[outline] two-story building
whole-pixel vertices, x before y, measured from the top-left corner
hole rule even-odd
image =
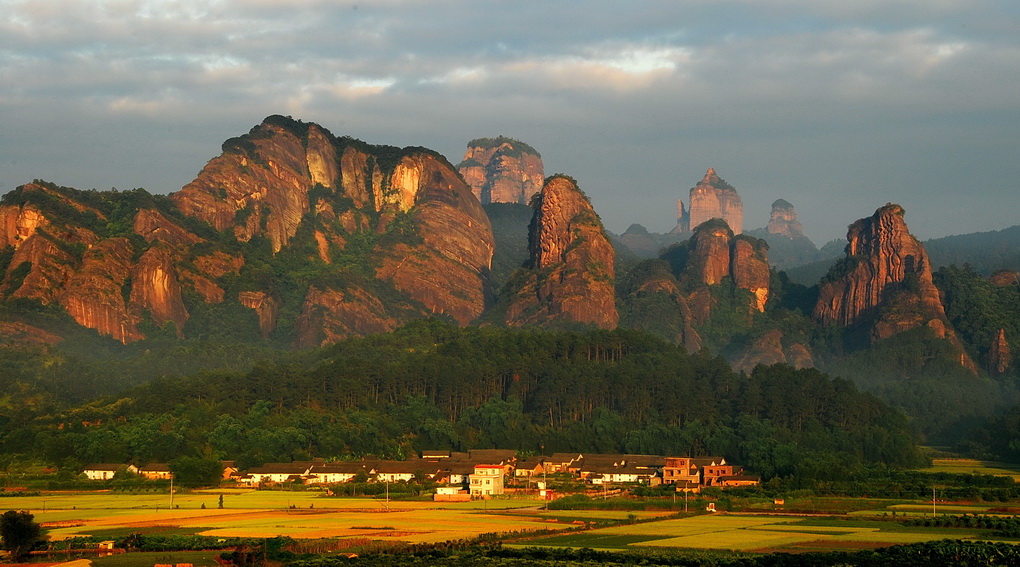
[[[469,478],[469,486],[471,497],[481,497],[504,494],[504,474],[505,470],[503,465],[491,465],[479,464],[474,466],[474,471]]]

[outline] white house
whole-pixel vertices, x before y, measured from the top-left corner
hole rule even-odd
[[[134,474],[138,474],[139,470],[136,466],[132,465],[116,464],[90,464],[82,472],[91,480],[105,480],[112,479],[115,474],[119,471],[126,471]]]
[[[474,473],[470,475],[469,480],[470,492],[471,496],[487,496],[504,494],[504,484],[503,477],[505,470],[502,465],[483,465],[479,464],[474,466]]]

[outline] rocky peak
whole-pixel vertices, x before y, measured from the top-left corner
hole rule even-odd
[[[256,235],[262,235],[271,241],[273,252],[278,252],[295,234],[303,216],[310,211],[309,193],[313,187],[333,188],[338,180],[338,157],[332,135],[321,127],[278,116],[270,116],[244,136],[223,143],[223,153],[206,164],[195,180],[170,197],[185,214],[204,220],[220,231],[232,229],[239,240],[247,241]]]
[[[502,136],[495,138],[479,138],[469,142],[463,161],[456,167],[482,204],[499,203],[509,203],[528,204],[533,196],[541,190],[544,178],[544,167],[539,153],[526,143]]]
[[[702,285],[719,285],[725,277],[729,277],[731,268],[730,243],[734,236],[733,232],[724,220],[717,218],[697,225],[689,242],[689,253],[686,272]]]
[[[78,323],[126,343],[144,338],[140,323],[175,324],[179,336],[190,319],[197,325],[224,324],[214,313],[238,313],[230,305],[214,309],[206,305],[232,303],[257,311],[263,337],[295,337],[302,346],[349,335],[390,329],[415,317],[446,314],[464,325],[481,315],[490,294],[488,275],[494,247],[490,221],[472,192],[445,158],[426,148],[375,146],[349,138],[336,138],[321,126],[272,115],[244,135],[224,142],[222,154],[210,160],[193,181],[167,199],[140,191],[85,192],[43,183],[25,185],[5,195],[0,203],[0,247],[9,250],[0,285],[2,297],[32,298],[45,304],[60,303]],[[302,313],[284,319],[280,313]]]
[[[724,219],[734,234],[742,233],[743,213],[742,202],[735,188],[721,179],[713,168],[709,168],[703,178],[689,192],[689,208],[685,211],[682,201],[678,201],[678,223],[674,232],[689,232],[703,223],[714,218]]]
[[[879,340],[921,326],[928,326],[938,337],[948,339],[959,347],[959,343],[945,315],[938,291],[933,282],[930,262],[923,246],[907,229],[903,208],[895,204],[887,204],[877,210],[873,216],[859,220],[848,227],[846,257],[834,266],[821,284],[814,314],[819,323],[848,327],[859,324],[871,325],[872,340]],[[960,347],[961,362],[970,369],[973,364]]]
[[[684,270],[688,277],[702,285],[716,285],[722,283],[725,278],[730,278],[738,288],[750,291],[755,297],[755,309],[763,312],[769,295],[770,275],[768,260],[768,246],[765,241],[743,235],[735,236],[723,219],[716,218],[701,224],[695,230],[688,244],[688,251]]]
[[[530,273],[516,290],[507,311],[507,323],[513,325],[536,324],[585,323],[604,328],[615,328],[619,320],[615,304],[615,253],[589,201],[572,178],[557,174],[548,180],[534,203],[535,211],[529,230]]]
[[[800,238],[804,236],[802,224],[798,220],[796,211],[792,204],[782,199],[778,199],[772,205],[769,222],[767,226],[768,233],[783,236],[790,239]]]

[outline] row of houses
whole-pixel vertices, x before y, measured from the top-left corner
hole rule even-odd
[[[168,463],[152,463],[142,466],[137,466],[133,464],[97,463],[84,467],[83,474],[90,480],[110,480],[118,473],[128,473],[141,476],[151,480],[171,480],[173,475]],[[237,474],[238,470],[232,461],[223,461],[223,480],[228,480]]]
[[[503,494],[506,478],[527,482],[534,481],[543,488],[549,475],[566,475],[592,485],[613,485],[642,484],[652,486],[664,484],[675,485],[678,490],[698,491],[703,487],[729,487],[758,485],[761,478],[745,474],[742,468],[727,462],[724,457],[679,457],[655,455],[562,453],[518,458],[513,450],[489,449],[464,452],[442,451],[424,451],[420,457],[402,461],[371,459],[351,462],[301,461],[286,463],[270,463],[240,472],[230,462],[224,463],[224,477],[249,487],[290,482],[314,485],[342,484],[357,480],[377,482],[432,482],[446,488],[442,493],[457,494],[456,489],[472,496]],[[153,479],[167,479],[172,476],[166,464],[151,464],[141,467],[118,465],[92,465],[84,471],[88,478],[98,480],[111,479],[117,470],[126,470]]]

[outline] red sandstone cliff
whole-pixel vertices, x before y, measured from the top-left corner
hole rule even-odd
[[[585,323],[604,328],[615,328],[620,319],[615,304],[615,253],[588,199],[568,176],[556,175],[547,180],[535,204],[535,211],[529,232],[530,272],[520,282],[507,311],[506,320],[509,325],[576,323]]]
[[[735,188],[727,183],[718,176],[713,168],[709,168],[703,178],[689,191],[689,206],[685,209],[682,201],[678,201],[678,223],[674,232],[690,232],[703,223],[715,218],[724,219],[734,234],[742,233],[743,217],[743,209],[741,199]]]
[[[821,285],[814,313],[815,320],[824,325],[831,324],[847,327],[863,324],[870,326],[872,339],[876,341],[921,326],[928,326],[937,337],[949,340],[959,348],[961,364],[973,370],[974,365],[964,352],[946,316],[937,290],[932,280],[931,266],[923,245],[909,233],[904,218],[904,211],[899,205],[888,204],[877,210],[872,217],[861,219],[850,225],[847,237],[846,258],[834,267]]]
[[[768,261],[768,245],[764,241],[743,235],[734,236],[724,220],[713,219],[697,227],[687,245],[689,249],[684,270],[688,277],[701,284],[710,286],[720,284],[726,278],[730,278],[738,288],[747,290],[755,296],[753,308],[763,312],[769,296],[770,276]]]
[[[540,155],[530,146],[517,140],[500,136],[496,138],[482,138],[469,141],[463,161],[456,167],[475,195],[482,204],[497,203],[511,203],[528,204],[531,198],[541,190],[544,178],[544,166]]]
[[[468,187],[445,158],[426,149],[373,146],[348,138],[337,138],[318,126],[273,115],[246,135],[224,142],[224,153],[210,161],[192,182],[167,199],[142,191],[95,193],[34,182],[5,195],[0,206],[0,248],[11,251],[0,282],[1,296],[34,299],[44,304],[60,303],[78,323],[126,343],[143,338],[139,325],[143,320],[160,327],[172,321],[181,335],[194,310],[207,311],[202,304],[234,303],[257,311],[261,333],[266,338],[278,327],[281,310],[302,315],[287,319],[287,331],[300,346],[318,344],[349,335],[388,330],[414,317],[445,313],[463,325],[479,317],[485,306],[493,244],[490,221]],[[231,323],[206,316],[203,320],[226,325]]]

